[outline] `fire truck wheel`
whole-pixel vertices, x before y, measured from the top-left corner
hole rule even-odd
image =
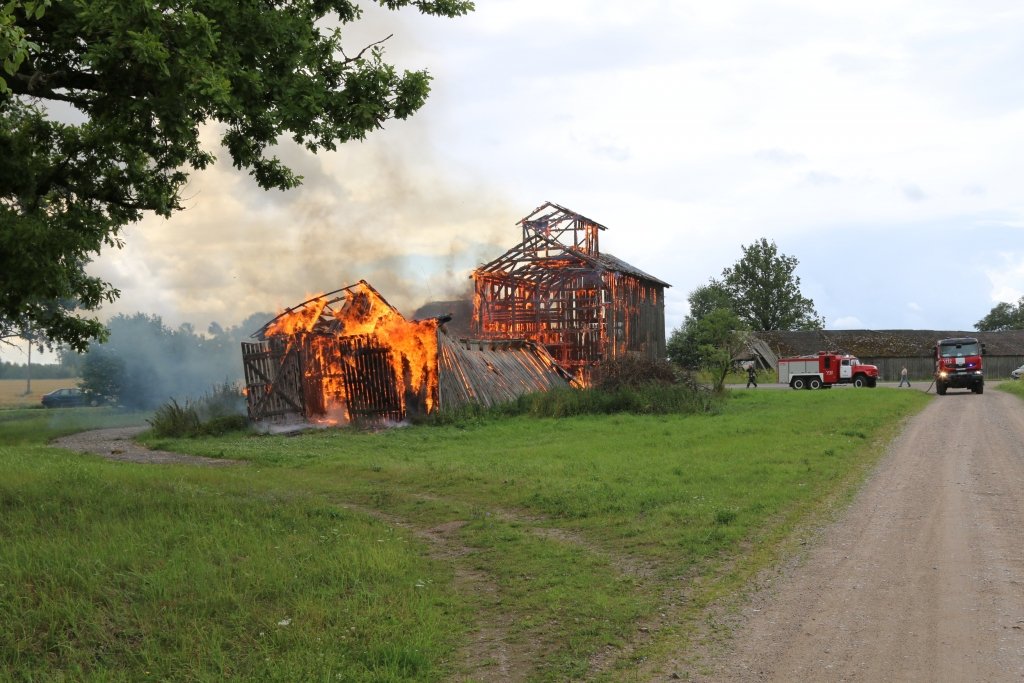
[[[820,379],[816,378],[812,378],[809,382],[809,389],[816,390],[821,388],[821,383]]]
[[[791,385],[792,389],[803,389],[805,386],[805,380],[801,377],[797,377],[792,380]]]
[[[857,375],[854,380],[854,386],[860,388],[866,386],[866,380],[864,375]]]
[[[946,391],[946,385],[940,382],[936,382],[936,393],[939,395],[945,395]]]
[[[981,394],[983,394],[984,389],[984,385],[982,384],[978,384],[976,389],[976,393],[980,395]]]

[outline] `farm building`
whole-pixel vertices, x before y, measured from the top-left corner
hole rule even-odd
[[[582,215],[552,203],[545,203],[516,224],[521,227],[522,241],[506,253],[473,271],[474,290],[473,335],[488,339],[527,339],[543,344],[559,364],[585,380],[592,369],[602,361],[633,353],[657,360],[665,357],[665,329],[664,290],[670,285],[599,249],[599,235],[608,228]]]
[[[252,421],[397,422],[410,416],[473,403],[491,405],[510,400],[526,392],[569,386],[573,380],[538,343],[521,340],[483,341],[457,340],[447,334],[442,318],[408,321],[367,283],[363,281],[309,300],[278,315],[254,335],[255,341],[242,343],[248,412]]]
[[[882,381],[897,381],[902,367],[906,366],[912,377],[930,377],[934,369],[933,351],[937,339],[956,337],[974,337],[986,345],[985,374],[992,379],[1007,378],[1012,370],[1024,363],[1024,331],[979,332],[973,331],[897,330],[819,330],[815,331],[786,331],[754,332],[754,339],[764,344],[776,357],[795,356],[826,351],[836,351],[855,355],[863,362],[878,366]]]

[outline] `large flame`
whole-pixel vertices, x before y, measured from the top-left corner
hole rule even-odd
[[[438,348],[436,320],[408,321],[363,280],[339,296],[323,295],[310,300],[295,309],[288,309],[266,326],[263,336],[286,335],[289,346],[300,345],[305,356],[302,363],[309,417],[330,422],[349,421],[358,417],[358,406],[392,406],[387,412],[396,420],[406,416],[410,400],[415,400],[418,408],[429,413],[435,408],[438,392]]]

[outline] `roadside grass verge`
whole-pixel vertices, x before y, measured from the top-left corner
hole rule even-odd
[[[683,416],[620,414],[563,418],[479,417],[448,424],[371,432],[342,429],[313,431],[292,437],[244,434],[188,439],[146,438],[153,447],[251,462],[232,470],[118,465],[30,444],[0,447],[0,467],[14,474],[0,485],[4,511],[0,529],[18,550],[1,554],[0,614],[33,615],[29,629],[0,624],[0,664],[27,676],[106,679],[199,678],[228,675],[275,680],[443,680],[487,680],[488,661],[461,662],[459,649],[484,625],[502,624],[506,647],[525,654],[523,680],[631,680],[642,660],[650,670],[690,647],[694,626],[708,603],[741,589],[753,574],[775,560],[794,528],[852,489],[878,459],[903,420],[932,400],[919,392],[841,389],[813,392],[734,392],[715,413]],[[460,591],[459,575],[481,576],[493,591]],[[424,534],[448,529],[443,553],[424,544]],[[1,422],[0,443],[6,445],[11,422]],[[351,625],[366,638],[345,636]]]
[[[1018,380],[1006,380],[1001,382],[995,387],[998,389],[1015,395],[1024,399],[1024,381]]]

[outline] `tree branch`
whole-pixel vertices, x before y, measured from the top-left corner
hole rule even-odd
[[[346,59],[341,63],[346,65],[356,61],[360,60],[366,51],[371,49],[376,46],[382,44],[393,37],[393,33],[382,39],[374,42],[362,48],[356,56],[351,58],[346,55],[343,49],[340,49],[342,55]]]

